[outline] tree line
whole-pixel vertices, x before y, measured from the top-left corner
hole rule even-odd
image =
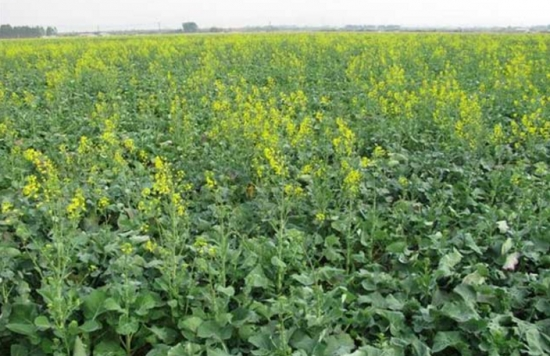
[[[57,35],[57,29],[54,27],[46,27],[46,28],[39,26],[32,27],[30,26],[12,26],[8,24],[0,25],[0,38],[31,38],[49,36],[53,36]]]

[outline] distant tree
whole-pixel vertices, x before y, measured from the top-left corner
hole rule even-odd
[[[52,27],[47,27],[46,32],[46,36],[56,36],[58,32],[57,29],[58,28]]]
[[[0,38],[26,38],[41,37],[46,35],[46,30],[42,27],[17,26],[13,27],[9,25],[0,25]]]
[[[183,32],[187,33],[191,33],[198,32],[199,28],[197,24],[194,22],[185,22],[187,23],[183,23]]]

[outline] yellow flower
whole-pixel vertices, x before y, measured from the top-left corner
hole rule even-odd
[[[67,206],[66,210],[70,219],[73,220],[77,220],[79,219],[81,214],[86,211],[85,200],[85,198],[82,190],[78,189],[75,194],[75,195],[71,200],[70,204]]]
[[[403,176],[400,176],[398,180],[399,184],[403,187],[407,187],[409,184],[409,182],[407,178]]]
[[[152,240],[148,240],[145,244],[144,248],[145,248],[146,251],[151,252],[151,253],[155,251],[157,247],[156,242],[155,244]]]
[[[110,203],[110,202],[109,198],[105,197],[100,198],[100,199],[98,203],[98,207],[101,209],[103,209],[107,207]]]
[[[344,190],[350,194],[351,195],[356,195],[359,191],[359,184],[361,180],[361,174],[358,170],[352,169],[348,172],[348,173],[344,179]]]
[[[1,211],[3,214],[7,214],[12,211],[14,207],[12,203],[5,201],[7,202],[3,202],[1,207]]]
[[[315,215],[315,220],[320,223],[324,222],[326,219],[326,215],[323,213],[320,212]]]
[[[124,140],[123,141],[123,145],[128,151],[133,152],[135,149],[135,145],[133,139],[129,138],[128,138]]]
[[[381,158],[385,157],[387,153],[385,149],[378,145],[374,148],[373,157],[378,159]]]
[[[362,157],[361,159],[361,163],[360,163],[362,168],[367,168],[371,163],[370,159],[367,157]]]
[[[205,173],[206,185],[209,189],[213,190],[216,186],[217,185],[215,180],[214,177],[214,173],[210,171],[206,171]]]
[[[37,197],[40,186],[38,182],[37,177],[33,175],[32,175],[28,177],[27,178],[27,183],[23,188],[23,194],[28,197],[32,198],[36,198]]]
[[[133,247],[131,243],[124,243],[121,247],[121,252],[126,255],[130,255],[133,251]]]

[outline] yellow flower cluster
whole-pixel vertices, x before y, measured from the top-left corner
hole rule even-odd
[[[66,211],[70,220],[78,220],[81,216],[82,213],[86,211],[86,201],[82,189],[77,189],[74,196],[71,200],[70,204],[67,206]]]
[[[32,198],[37,198],[39,190],[40,190],[40,185],[36,176],[32,175],[26,178],[26,184],[23,188],[22,192],[23,192],[24,196]]]
[[[351,156],[354,149],[355,141],[355,135],[351,129],[346,125],[345,121],[341,118],[337,118],[336,121],[338,128],[339,136],[333,139],[333,145],[337,153],[341,155],[347,156]]]

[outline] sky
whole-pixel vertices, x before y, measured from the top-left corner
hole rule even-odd
[[[111,30],[157,28],[179,28],[182,22],[193,21],[203,28],[214,26],[219,27],[234,27],[276,25],[320,26],[371,25],[435,26],[439,27],[454,26],[468,27],[477,26],[515,26],[550,25],[550,0],[281,0],[0,0],[0,23],[8,23],[12,25],[55,26],[61,31],[76,31]]]

